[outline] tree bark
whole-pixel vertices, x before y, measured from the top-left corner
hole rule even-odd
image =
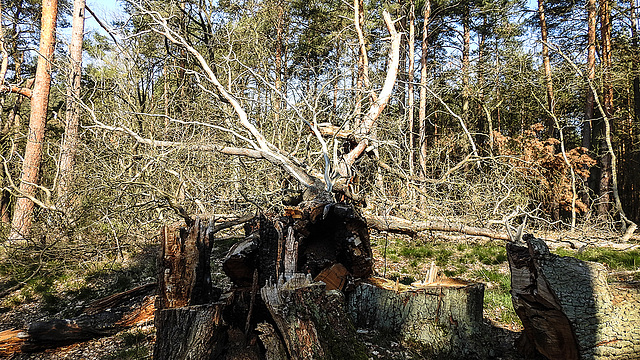
[[[284,339],[290,359],[368,359],[366,348],[357,338],[355,329],[348,316],[345,305],[344,295],[339,291],[326,291],[324,283],[314,283],[308,275],[298,273],[285,283],[269,284],[261,289],[262,298]]]
[[[524,330],[519,345],[522,349],[533,349],[550,359],[591,359],[622,359],[635,358],[640,350],[640,329],[637,325],[640,320],[640,286],[632,283],[607,283],[606,270],[603,265],[551,254],[544,241],[526,235],[524,246],[513,243],[507,244],[507,252],[511,271],[512,291],[512,299],[516,312],[523,322]]]
[[[82,54],[84,27],[85,0],[74,0],[71,41],[69,45],[70,63],[70,73],[68,81],[66,119],[64,137],[62,141],[59,168],[58,196],[62,203],[64,208],[69,208],[75,203],[71,197],[71,191],[74,181],[75,157],[77,150],[79,138],[78,129],[80,117],[80,107],[79,103],[81,86],[82,64]]]
[[[543,64],[544,68],[547,99],[547,109],[550,113],[554,113],[554,107],[555,103],[550,61],[548,43],[548,33],[545,15],[545,9],[544,0],[538,0],[538,14],[541,33],[542,46]],[[551,116],[549,116],[545,125],[547,132],[547,136],[552,137],[554,133],[554,122]]]
[[[403,338],[422,344],[422,354],[440,358],[468,359],[473,358],[487,358],[490,348],[483,324],[483,306],[484,284],[471,284],[452,280],[448,285],[437,284],[420,289],[403,287],[394,289],[392,285],[385,285],[389,280],[373,279],[358,285],[348,298],[348,306],[357,326],[399,334]]]
[[[463,32],[462,62],[462,96],[463,100],[462,107],[462,118],[464,123],[468,124],[469,114],[470,90],[470,13],[469,4],[464,4],[464,13],[462,18]]]
[[[423,7],[423,21],[421,52],[420,94],[419,117],[419,163],[421,167],[421,172],[423,177],[427,177],[426,161],[427,153],[427,144],[426,140],[427,122],[426,116],[427,98],[427,64],[428,42],[428,29],[430,18],[430,0],[425,0]]]
[[[57,12],[57,0],[42,0],[42,20],[38,61],[35,81],[31,103],[31,109],[28,135],[19,190],[22,194],[31,196],[35,195],[39,175],[47,114],[49,93],[51,80],[51,65],[54,50]],[[15,207],[8,241],[18,241],[25,240],[29,233],[32,221],[34,203],[26,197],[18,197]]]
[[[596,43],[596,14],[597,10],[596,5],[596,0],[588,0],[587,4],[588,20],[588,36],[587,73],[588,81],[592,81],[595,77]],[[594,95],[589,86],[587,86],[587,95],[585,105],[585,117],[582,130],[582,146],[590,150],[591,150],[592,120],[594,117]]]
[[[409,58],[408,67],[408,112],[409,134],[409,173],[411,177],[415,175],[414,161],[415,157],[415,132],[414,109],[414,70],[415,48],[415,1],[411,0],[409,14],[409,51],[408,60]]]
[[[153,358],[157,360],[186,360],[215,359],[224,351],[226,340],[226,327],[222,318],[222,307],[218,304],[205,304],[178,308],[161,310],[157,312],[155,321],[157,332]]]
[[[612,64],[610,6],[609,0],[602,0],[600,7],[600,16],[602,51],[603,85],[603,107],[605,114],[602,121],[605,128],[610,127],[610,120],[613,113],[613,92],[611,68]],[[599,195],[598,214],[605,217],[611,209],[611,200],[612,160],[606,137],[608,132],[605,129],[605,134],[601,137],[600,142],[601,153],[600,164],[601,169],[599,183]]]

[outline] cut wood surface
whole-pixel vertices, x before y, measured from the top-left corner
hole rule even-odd
[[[640,284],[636,283],[613,282],[607,284],[607,272],[602,264],[584,261],[569,257],[561,257],[551,253],[544,241],[529,235],[524,238],[525,244],[508,243],[507,248],[512,280],[512,299],[516,312],[523,322],[524,330],[520,345],[522,349],[533,349],[550,359],[604,359],[637,359],[640,350]]]

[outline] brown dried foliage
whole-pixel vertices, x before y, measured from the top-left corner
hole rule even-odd
[[[520,169],[523,176],[534,178],[541,187],[537,190],[546,195],[542,199],[546,210],[553,213],[560,209],[570,212],[573,195],[571,183],[571,170],[564,160],[560,145],[560,140],[553,138],[549,138],[544,141],[540,139],[540,135],[544,128],[542,124],[536,123],[517,137],[508,137],[494,130],[494,142],[498,155],[505,156],[509,162]],[[587,149],[583,147],[577,147],[566,151],[566,156],[574,171],[576,179],[576,192],[583,193],[587,191],[586,182],[589,177],[590,168],[597,163],[588,153]],[[577,212],[582,214],[587,212],[589,206],[583,202],[582,197],[578,196],[575,206]]]

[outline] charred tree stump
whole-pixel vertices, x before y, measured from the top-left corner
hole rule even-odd
[[[204,224],[200,219],[196,219],[190,226],[173,231],[166,227],[161,232],[161,252],[158,279],[158,295],[156,306],[155,322],[157,334],[154,350],[154,359],[178,360],[183,359],[212,359],[223,351],[226,340],[226,325],[222,319],[222,313],[225,303],[211,303],[216,300],[210,277],[211,227]]]
[[[326,291],[324,282],[313,282],[310,277],[299,273],[285,283],[267,285],[261,289],[261,295],[284,339],[290,359],[367,359],[366,347],[357,339],[355,329],[350,320],[346,311],[344,294],[338,290]]]
[[[482,359],[488,357],[489,349],[483,324],[483,306],[484,284],[468,283],[451,279],[447,281],[418,288],[399,285],[385,279],[373,278],[369,281],[360,283],[348,297],[348,308],[358,327],[370,328],[395,333],[406,339],[420,344],[424,354],[430,358]]]
[[[341,291],[351,279],[371,276],[372,270],[372,256],[366,222],[354,208],[345,204],[308,201],[297,207],[286,208],[284,216],[266,217],[261,215],[245,226],[246,239],[231,248],[224,262],[224,270],[237,287],[235,293],[254,285],[256,276],[261,287],[260,298],[253,311],[261,315],[254,320],[256,325],[246,327],[254,329],[260,320],[272,321],[278,331],[269,331],[263,323],[260,338],[269,356],[275,359],[286,348],[287,357],[293,359],[357,359],[365,356],[365,348],[357,339],[355,331],[346,311],[344,295]],[[318,276],[329,284],[331,291],[327,291],[325,283],[311,280]]]
[[[551,254],[544,241],[525,235],[525,244],[507,244],[507,252],[511,270],[512,288],[512,299],[516,312],[523,322],[524,330],[519,345],[529,358],[535,356],[535,351],[550,359],[568,360],[581,359],[636,359],[640,352],[640,286],[636,283],[607,283],[606,269],[600,264]]]

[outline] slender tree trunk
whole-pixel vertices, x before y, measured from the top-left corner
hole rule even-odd
[[[420,88],[419,127],[419,161],[423,176],[427,177],[426,170],[426,158],[427,152],[426,131],[427,121],[426,116],[427,96],[427,92],[426,88],[427,84],[427,67],[428,33],[428,27],[430,19],[430,14],[431,10],[430,5],[430,0],[425,0],[423,11],[423,18],[424,18],[422,39],[421,52],[421,65]]]
[[[632,73],[634,74],[633,83],[633,88],[634,110],[636,124],[640,124],[640,70],[638,64],[640,61],[640,50],[638,29],[637,0],[631,0],[631,12],[630,17],[631,21],[632,43],[633,48],[632,51],[633,56],[632,63]]]
[[[611,124],[606,124],[610,119],[613,113],[613,91],[611,73],[611,64],[612,60],[611,45],[611,36],[610,7],[609,0],[602,0],[600,7],[601,38],[602,44],[603,91],[603,107],[606,117],[602,120],[605,122],[605,128]],[[605,215],[611,210],[611,180],[612,176],[611,157],[605,135],[601,138],[600,145],[602,155],[600,161],[601,172],[599,182],[599,193],[600,201],[598,207],[598,211],[599,215]]]
[[[544,0],[538,0],[538,13],[541,32],[543,63],[544,68],[547,97],[547,105],[549,113],[554,113],[554,103],[555,103],[550,61],[548,43],[548,35],[545,12]],[[553,136],[554,132],[554,122],[551,116],[549,116],[545,125],[546,127],[548,136]]]
[[[71,67],[67,92],[67,106],[65,132],[61,149],[59,172],[58,196],[65,209],[72,205],[74,201],[71,197],[71,188],[74,182],[75,157],[77,150],[79,137],[78,130],[80,115],[80,107],[78,102],[80,97],[82,66],[82,53],[84,26],[85,0],[75,0],[74,4],[72,26],[72,34],[69,48]]]
[[[588,45],[587,68],[587,75],[590,82],[595,78],[596,43],[596,0],[588,0],[587,6],[588,14]],[[582,146],[590,150],[591,150],[592,120],[594,117],[594,95],[589,86],[587,86],[587,94],[585,106],[585,119],[582,130]]]
[[[414,112],[414,87],[413,83],[414,79],[414,69],[415,47],[415,1],[411,0],[409,14],[409,52],[408,77],[409,81],[408,86],[408,111],[409,133],[409,171],[411,176],[415,175],[414,163],[415,153],[415,135]]]
[[[482,113],[483,106],[487,106],[484,103],[485,99],[484,92],[485,80],[484,76],[485,66],[484,52],[485,48],[485,42],[486,38],[485,34],[487,26],[487,18],[485,14],[482,15],[483,21],[483,28],[478,35],[480,39],[479,41],[478,48],[477,72],[478,94],[479,103],[477,107],[478,114]],[[488,129],[492,127],[489,123],[491,122],[490,116],[492,115],[488,112],[485,117],[477,116],[477,127],[476,143],[480,144],[484,144],[491,136]]]
[[[283,40],[284,18],[284,8],[282,3],[278,2],[276,9],[277,13],[276,28],[276,45],[275,68],[275,87],[278,92],[273,95],[274,121],[278,125],[280,118],[282,99],[278,93],[282,93],[282,79],[283,57]]]
[[[469,5],[466,5],[465,12],[462,19],[463,27],[463,39],[462,62],[462,94],[463,98],[462,111],[462,117],[465,124],[468,124],[469,114],[470,83],[469,75],[470,71],[470,33]]]
[[[51,78],[51,62],[54,51],[57,10],[57,0],[42,0],[42,20],[38,61],[34,88],[32,97],[29,130],[23,164],[20,187],[21,196],[17,201],[13,216],[9,241],[17,241],[25,239],[31,227],[34,204],[32,200],[27,197],[35,195],[39,175],[46,119]]]
[[[364,22],[364,4],[363,0],[354,0],[354,23],[356,31],[358,37],[359,49],[356,90],[355,105],[355,121],[354,128],[357,129],[360,125],[363,116],[362,112],[363,90],[369,87],[368,58],[363,30]]]

